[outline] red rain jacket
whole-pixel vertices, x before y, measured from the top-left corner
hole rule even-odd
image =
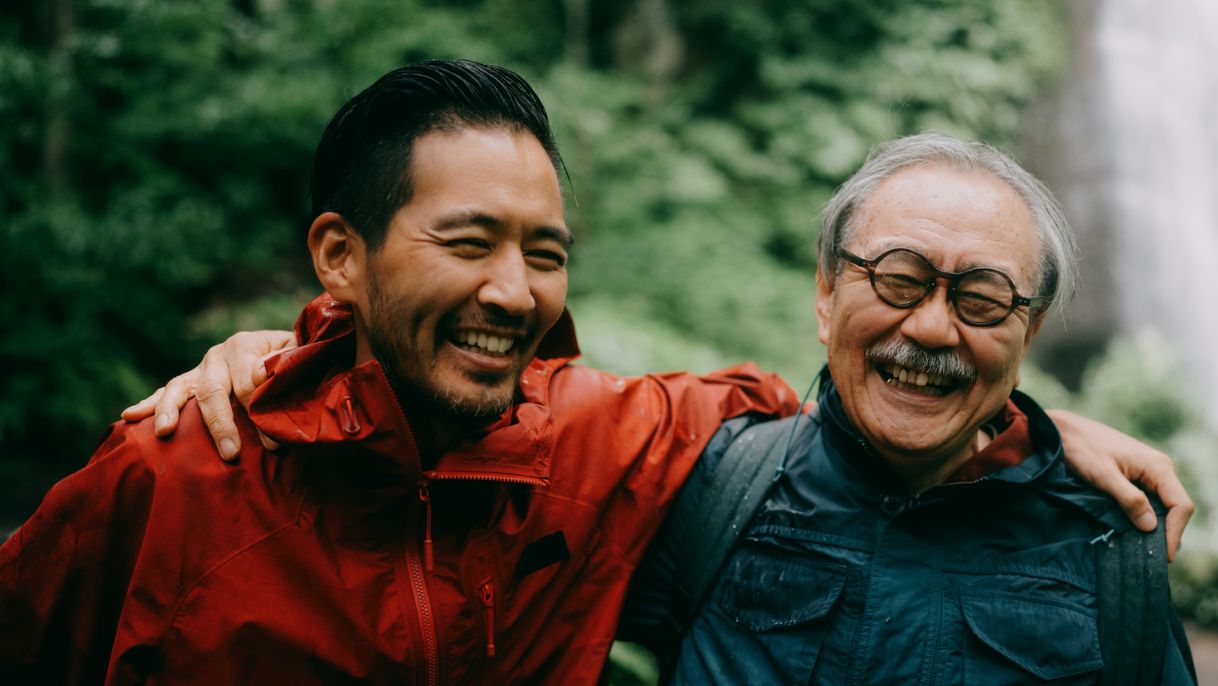
[[[627,379],[567,363],[578,354],[569,317],[565,313],[520,381],[521,401],[484,432],[422,471],[408,420],[376,361],[350,368],[354,347],[350,310],[322,296],[303,312],[297,331],[312,342],[276,358],[248,416],[238,411],[243,447],[236,465],[219,461],[194,404],[187,405],[173,441],[155,439],[151,421],[113,425],[88,465],[53,488],[33,517],[0,548],[0,671],[9,683],[335,684],[596,683],[607,656],[627,582],[672,498],[722,419],[747,412],[792,414],[798,401],[786,384],[748,364],[705,376],[670,374]],[[285,445],[275,453],[261,449],[254,426]]]

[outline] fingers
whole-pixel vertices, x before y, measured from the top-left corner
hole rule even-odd
[[[177,428],[180,408],[194,395],[194,387],[198,372],[198,366],[196,368],[175,377],[148,399],[140,403],[137,407],[153,401],[153,411],[156,416],[154,427],[154,432],[157,436],[164,437],[171,435]]]
[[[1182,540],[1183,533],[1194,511],[1194,507],[1190,499],[1187,505],[1181,505],[1169,508],[1166,518],[1166,531],[1168,550],[1168,562],[1174,561]]]
[[[240,439],[230,402],[230,389],[227,383],[218,381],[212,376],[199,383],[196,395],[203,421],[214,442],[221,457],[226,460],[233,460],[240,450]]]
[[[1062,430],[1062,438],[1068,462],[1083,478],[1115,498],[1134,524],[1143,531],[1152,531],[1157,520],[1148,498],[1133,485],[1137,482],[1156,495],[1168,509],[1165,524],[1169,560],[1174,560],[1185,527],[1194,512],[1194,505],[1176,474],[1174,463],[1168,455],[1107,426],[1073,413],[1053,409],[1050,414]]]
[[[223,346],[224,357],[232,381],[233,391],[238,401],[247,409],[254,389],[266,380],[265,359],[276,353],[296,346],[295,334],[285,331],[256,331],[238,333],[228,339]]]
[[[252,379],[252,383],[255,388],[265,382],[268,377],[264,364],[260,361],[253,371]],[[260,442],[265,449],[272,451],[279,449],[279,444],[266,436],[261,430],[257,431]],[[248,411],[248,397],[243,403]]]
[[[274,451],[279,448],[279,444],[265,435],[261,431],[257,431],[260,442],[264,448],[270,451]]]
[[[1182,539],[1183,532],[1195,509],[1195,505],[1185,490],[1176,473],[1174,464],[1168,456],[1159,452],[1159,458],[1148,463],[1139,478],[1143,484],[1154,492],[1168,509],[1165,524],[1169,561],[1174,560]]]
[[[295,335],[286,331],[238,332],[221,344],[210,349],[200,366],[197,397],[203,419],[222,458],[226,460],[234,459],[240,451],[241,443],[229,398],[231,393],[247,408],[255,388],[267,379],[263,361],[265,357],[296,345]],[[278,447],[275,443],[260,435],[260,442],[270,450]]]
[[[122,419],[128,422],[137,422],[153,414],[157,403],[163,394],[165,389],[162,387],[156,390],[153,394],[130,406],[123,410],[121,414]]]
[[[1109,466],[1088,476],[1097,488],[1104,491],[1114,498],[1131,522],[1140,530],[1147,532],[1154,531],[1157,524],[1157,516],[1147,495],[1114,466]]]
[[[231,337],[224,346],[225,359],[232,382],[233,393],[242,405],[248,407],[249,400],[256,385],[253,380],[254,376],[254,370],[261,365],[262,348],[256,339],[256,334],[252,332],[241,332]]]
[[[247,408],[255,388],[267,380],[264,359],[274,354],[297,346],[296,336],[290,331],[238,332],[224,342],[209,349],[199,366],[175,378],[152,395],[124,410],[123,418],[128,421],[139,421],[155,413],[154,431],[159,436],[170,436],[177,428],[180,408],[193,396],[197,398],[203,421],[223,459],[232,460],[239,454],[241,443],[230,401],[230,394],[235,395],[239,402]],[[277,450],[278,444],[259,432],[260,443],[269,450]]]
[[[240,437],[236,426],[230,401],[232,383],[222,344],[211,347],[200,366],[199,380],[197,385],[196,396],[204,423],[214,442],[221,457],[226,460],[234,459],[240,449]]]

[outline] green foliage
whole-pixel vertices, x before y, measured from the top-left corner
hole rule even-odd
[[[464,57],[507,64],[532,80],[550,109],[569,172],[568,218],[579,238],[571,266],[572,300],[588,362],[626,373],[678,368],[705,370],[748,357],[802,385],[823,360],[812,313],[816,226],[824,201],[877,141],[927,128],[1014,145],[1025,103],[1048,85],[1063,58],[1066,35],[1052,0],[790,0],[662,2],[663,16],[644,16],[635,2],[471,0],[49,0],[0,8],[0,155],[0,268],[9,297],[0,302],[0,525],[24,518],[50,482],[82,463],[103,425],[165,378],[194,364],[207,346],[235,328],[287,327],[316,288],[304,254],[307,174],[313,148],[328,117],[343,100],[395,65],[428,57]],[[1024,376],[1051,405],[1070,405],[1167,447],[1204,505],[1215,501],[1204,435],[1152,351],[1133,341],[1116,347],[1074,396],[1033,370]],[[616,648],[614,683],[650,683],[655,669],[627,648]]]
[[[878,140],[932,126],[1009,144],[1018,136],[1020,109],[1047,83],[1060,59],[1063,37],[1054,5],[1046,0],[861,1],[663,2],[660,15],[644,15],[636,3],[397,0],[49,0],[43,3],[9,3],[0,12],[0,161],[8,172],[0,181],[0,262],[9,296],[0,306],[0,454],[0,520],[20,520],[52,481],[82,463],[106,422],[173,373],[192,366],[207,346],[233,327],[286,326],[315,287],[300,238],[308,221],[305,193],[311,152],[330,113],[346,98],[395,65],[427,57],[467,57],[512,65],[535,83],[551,111],[570,173],[569,218],[580,240],[572,265],[572,302],[591,361],[624,371],[711,366],[751,357],[801,383],[822,359],[811,312],[817,216],[832,190]]]

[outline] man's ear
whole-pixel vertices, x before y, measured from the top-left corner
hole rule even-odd
[[[366,293],[366,275],[368,271],[366,244],[356,231],[337,213],[325,212],[315,218],[308,232],[307,243],[312,257],[316,275],[326,291],[341,302],[358,303]]]
[[[1033,339],[1040,329],[1045,319],[1044,315],[1034,315],[1031,319],[1027,330],[1025,334],[1025,340],[1023,346],[1023,354],[1025,359]],[[1015,386],[1017,387],[1021,384],[1022,361],[1020,367],[1016,374]]]
[[[819,266],[816,273],[816,282],[817,286],[816,295],[815,310],[818,322],[818,339],[823,344],[828,345],[830,333],[830,325],[832,306],[832,287],[830,282],[831,276],[827,276]]]
[[[1025,352],[1035,336],[1039,331],[1045,319],[1043,314],[1038,313],[1033,315],[1029,324],[1025,337]]]

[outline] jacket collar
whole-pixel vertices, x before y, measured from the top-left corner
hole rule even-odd
[[[1122,531],[1132,526],[1113,500],[1069,472],[1065,465],[1063,444],[1056,426],[1034,400],[1016,389],[1010,398],[1028,418],[1031,454],[1020,463],[989,474],[979,480],[978,484],[1007,484],[1021,486],[1033,484],[1044,495],[1082,510],[1099,522],[1117,531]],[[845,414],[840,396],[831,379],[826,365],[821,374],[819,401],[831,444],[841,453],[837,458],[845,462],[842,466],[890,488],[901,488],[894,472],[873,451]],[[957,492],[969,484],[944,484],[930,489],[923,495],[931,498]]]
[[[1039,406],[1027,396],[1017,390],[1012,393],[1011,400],[1028,417],[1031,451],[1021,462],[986,475],[982,480],[993,480],[1019,484],[1028,483],[1039,478],[1053,468],[1063,457],[1061,438],[1055,426]],[[849,446],[848,452],[860,455],[866,470],[877,472],[877,478],[886,485],[893,486],[901,483],[889,466],[878,455],[846,415],[839,392],[832,380],[827,365],[821,371],[818,403],[840,446]]]
[[[434,467],[423,474],[410,418],[405,415],[380,364],[375,360],[353,367],[355,340],[352,309],[324,294],[306,307],[297,322],[296,333],[303,345],[267,360],[268,380],[255,391],[249,415],[259,429],[278,442],[305,447],[353,447],[372,454],[368,466],[403,471],[413,478],[481,480],[545,485],[549,480],[553,439],[549,403],[549,380],[554,372],[579,355],[572,319],[567,311],[544,337],[534,358],[524,372],[518,391],[519,401],[466,442],[441,456]]]

